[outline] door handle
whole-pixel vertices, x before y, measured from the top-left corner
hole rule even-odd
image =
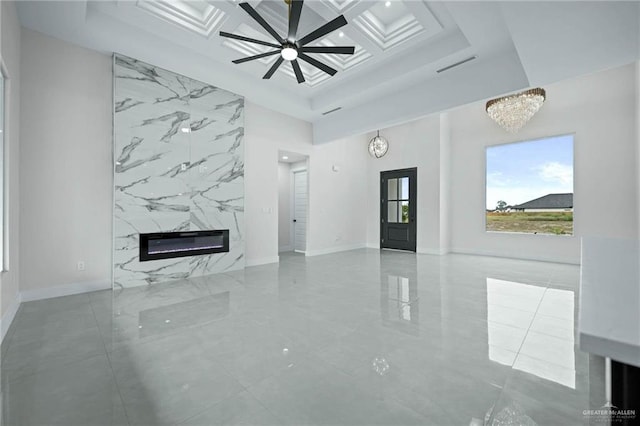
[[[296,222],[298,221],[295,219],[293,219],[294,224]]]

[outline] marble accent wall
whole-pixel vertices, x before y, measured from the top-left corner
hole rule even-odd
[[[244,268],[244,159],[243,146],[244,124],[244,98],[220,89],[127,57],[114,55],[114,238],[113,275],[114,287],[129,287],[163,282]],[[139,233],[180,231],[206,229],[230,229],[230,252],[200,256],[139,262]]]

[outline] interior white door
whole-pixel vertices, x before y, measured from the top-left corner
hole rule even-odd
[[[307,170],[294,172],[294,203],[293,207],[294,251],[303,252],[306,250],[306,236],[307,214],[307,204],[308,200],[307,187]]]

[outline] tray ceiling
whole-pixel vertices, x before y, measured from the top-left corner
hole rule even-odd
[[[355,55],[315,55],[339,71],[333,78],[306,63],[300,63],[307,82],[299,85],[289,64],[283,64],[270,81],[261,79],[276,56],[236,65],[231,60],[264,52],[270,48],[219,37],[219,30],[270,41],[270,36],[238,6],[239,0],[148,0],[126,1],[120,0],[88,1],[18,1],[18,12],[23,25],[34,30],[105,53],[118,52],[218,86],[245,96],[248,100],[313,123],[315,142],[323,142],[396,124],[459,105],[576,75],[625,64],[638,59],[640,51],[638,25],[640,10],[637,2],[463,2],[433,2],[421,0],[309,0],[304,3],[298,34],[306,34],[341,14],[345,15],[348,25],[311,44],[318,46],[354,45]],[[277,32],[284,35],[287,28],[287,7],[282,0],[249,0]],[[598,30],[579,37],[572,29],[590,28]],[[529,17],[546,17],[535,25]],[[341,108],[328,116],[322,113]],[[474,58],[453,68],[447,67]]]

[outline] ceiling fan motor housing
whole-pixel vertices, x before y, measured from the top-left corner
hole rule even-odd
[[[284,0],[289,7],[289,17],[287,38],[282,38],[247,1],[238,5],[244,10],[276,40],[277,44],[221,31],[220,36],[271,47],[277,49],[252,56],[232,61],[237,64],[280,54],[280,56],[262,78],[269,80],[284,60],[291,62],[298,84],[303,83],[305,80],[298,62],[298,58],[332,76],[336,74],[337,70],[310,56],[306,53],[323,54],[354,54],[356,47],[332,46],[305,46],[309,43],[323,37],[347,24],[346,19],[341,15],[301,38],[296,37],[302,10],[303,0]]]

